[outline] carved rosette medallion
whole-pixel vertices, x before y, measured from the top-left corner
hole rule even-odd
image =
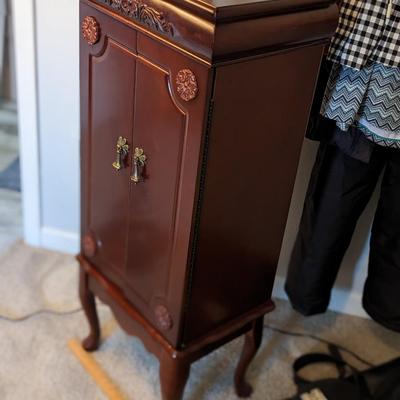
[[[155,308],[154,312],[157,324],[160,329],[164,331],[167,331],[171,329],[173,325],[173,321],[171,316],[167,308],[163,305],[159,305]]]
[[[178,72],[176,79],[177,91],[181,98],[186,101],[190,101],[196,97],[198,93],[198,87],[197,80],[195,74],[191,70],[187,69],[183,69]]]
[[[111,7],[122,15],[140,22],[157,31],[173,36],[174,32],[172,23],[168,22],[163,12],[159,11],[140,0],[99,0]]]
[[[88,43],[89,45],[93,45],[97,43],[100,38],[100,28],[99,24],[95,18],[90,16],[86,16],[88,17],[85,17],[82,23],[82,32],[83,36]]]
[[[91,234],[86,234],[82,239],[82,246],[84,254],[88,257],[92,257],[96,254],[97,248],[97,244],[95,239],[93,235]]]

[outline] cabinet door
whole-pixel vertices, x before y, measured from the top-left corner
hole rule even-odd
[[[116,24],[111,18],[82,4],[81,13],[83,25],[85,18],[90,17],[91,32],[81,38],[82,134],[82,167],[83,171],[82,194],[84,198],[84,208],[82,221],[84,244],[83,252],[89,257],[93,263],[111,278],[118,281],[123,275],[126,258],[126,247],[128,227],[130,171],[129,158],[132,145],[133,111],[136,61],[135,48],[131,45],[136,43],[136,32],[120,24]],[[114,163],[117,159],[117,144],[119,137],[126,139],[126,144],[120,151],[120,170],[116,169]],[[97,43],[90,44],[87,39],[91,39]],[[97,37],[94,27],[98,23]],[[123,153],[129,146],[129,154]]]
[[[126,293],[128,297],[150,321],[160,328],[171,341],[176,340],[182,301],[181,297],[184,289],[187,257],[202,132],[208,79],[208,70],[195,62],[145,36],[138,33],[138,58],[136,68],[136,86],[132,148],[142,148],[146,159],[140,183],[131,182],[129,220],[128,260],[126,270]],[[185,100],[178,94],[177,78],[182,70],[186,70],[187,78],[191,78],[192,91]]]

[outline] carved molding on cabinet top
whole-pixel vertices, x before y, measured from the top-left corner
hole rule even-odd
[[[120,13],[122,15],[138,21],[160,32],[173,36],[174,32],[173,25],[167,21],[163,13],[148,5],[140,0],[99,0]]]

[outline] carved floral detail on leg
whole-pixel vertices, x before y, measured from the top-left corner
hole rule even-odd
[[[161,330],[166,331],[171,329],[173,325],[173,321],[171,316],[167,308],[163,305],[159,305],[155,308],[154,312],[156,319],[158,325]]]
[[[87,233],[89,234],[84,235],[82,239],[82,245],[84,253],[87,257],[92,257],[96,254],[97,250],[97,244],[94,235],[91,233]]]
[[[165,19],[165,14],[148,5],[140,0],[99,0],[108,5],[119,12],[121,14],[125,16],[136,20],[160,32],[173,36],[174,32],[173,25]]]
[[[97,43],[100,37],[100,26],[99,24],[95,18],[90,16],[86,16],[83,21],[82,24],[82,32],[83,36],[88,43],[89,45],[93,45]]]
[[[196,77],[194,73],[189,69],[183,69],[178,72],[176,79],[177,91],[181,98],[186,101],[190,101],[196,97],[198,93],[198,86]]]

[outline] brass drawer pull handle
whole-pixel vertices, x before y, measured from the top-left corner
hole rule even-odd
[[[147,158],[145,154],[144,155],[144,150],[140,148],[135,148],[135,150],[133,160],[133,171],[131,176],[131,180],[136,184],[144,180],[143,176],[144,168],[145,167]]]
[[[116,161],[114,161],[112,165],[116,170],[120,170],[123,167],[124,161],[129,151],[129,146],[127,143],[127,139],[120,136],[118,139],[116,149],[117,147],[117,157]]]

